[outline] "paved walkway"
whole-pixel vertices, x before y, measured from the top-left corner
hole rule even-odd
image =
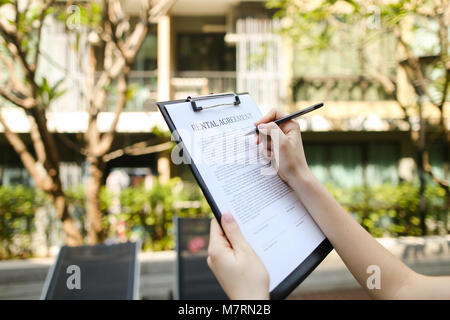
[[[353,277],[334,250],[301,285],[290,295],[288,299],[365,299],[369,298]],[[439,237],[430,237],[386,238],[378,239],[380,243],[396,256],[419,273],[431,275],[450,275],[450,235]],[[48,269],[54,261],[54,258],[41,258],[36,259],[9,261],[0,261],[0,299],[39,299]],[[141,253],[139,257],[141,263],[140,296],[144,299],[167,299],[174,287],[174,271],[175,251],[166,251],[164,252],[151,252]]]

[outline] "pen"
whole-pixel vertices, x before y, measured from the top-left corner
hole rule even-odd
[[[286,121],[288,121],[305,114],[315,110],[323,106],[325,104],[321,102],[322,103],[318,103],[306,108],[294,113],[281,118],[274,121],[274,123],[278,125]],[[255,133],[259,133],[258,128],[254,128],[256,129],[253,129],[249,132],[244,135],[246,136]]]

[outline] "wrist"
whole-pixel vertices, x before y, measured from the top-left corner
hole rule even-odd
[[[304,166],[300,166],[296,167],[294,171],[289,176],[287,181],[290,186],[296,191],[297,191],[304,188],[311,183],[311,182],[314,178],[314,176],[312,172],[308,166]]]

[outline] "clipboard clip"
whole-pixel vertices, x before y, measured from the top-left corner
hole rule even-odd
[[[190,97],[189,95],[185,101],[190,102],[194,112],[200,111],[204,109],[214,108],[215,107],[231,105],[236,106],[240,104],[241,103],[240,99],[238,95],[234,93],[223,93],[219,94],[215,94],[205,95],[194,97]],[[196,102],[198,101],[205,100],[220,98],[228,97],[230,96],[234,97],[234,101],[230,103],[224,103],[208,106],[206,107],[198,106]]]

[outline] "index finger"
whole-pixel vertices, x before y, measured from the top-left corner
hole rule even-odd
[[[216,218],[211,219],[210,230],[209,249],[214,251],[219,250],[228,249],[232,248],[229,242],[218,223]]]
[[[265,123],[272,122],[276,120],[285,116],[287,115],[283,112],[279,110],[275,109],[271,109],[270,111],[254,124],[257,126],[260,124]]]

